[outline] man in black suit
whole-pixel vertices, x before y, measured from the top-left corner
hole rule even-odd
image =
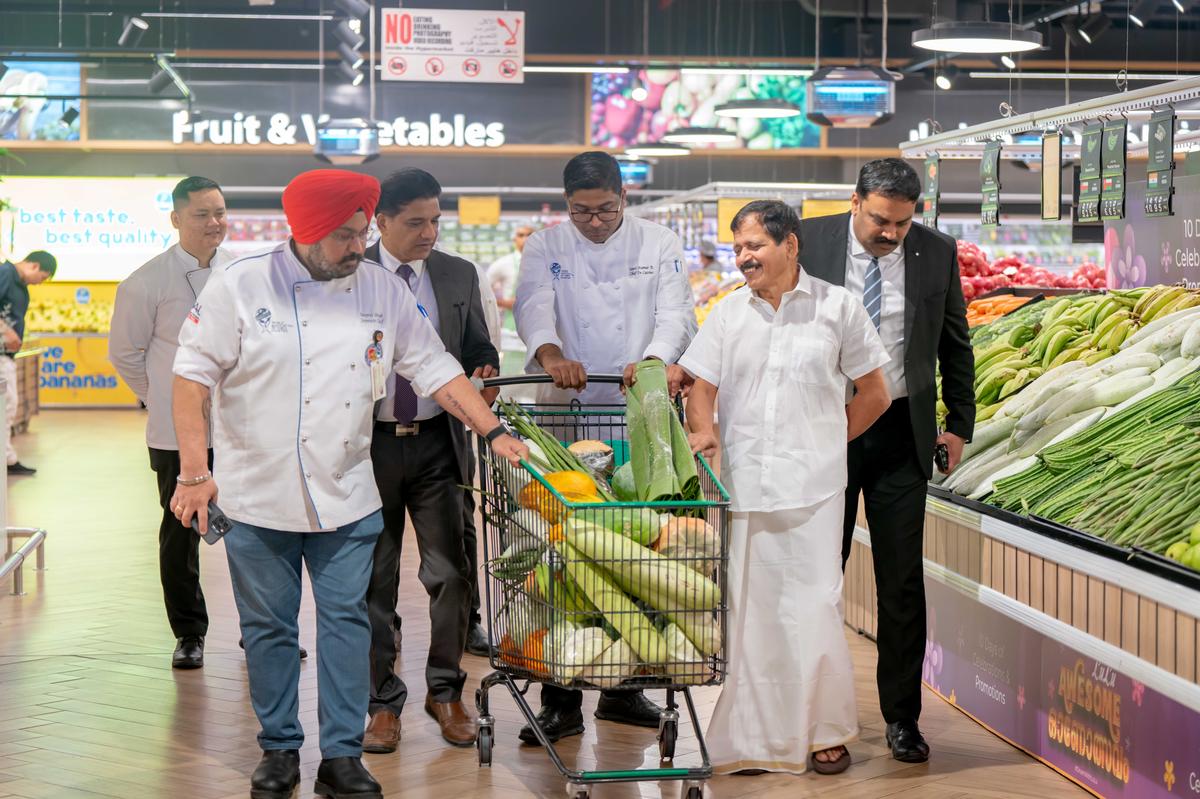
[[[860,171],[849,213],[803,220],[801,262],[808,273],[860,295],[893,360],[884,369],[893,404],[864,435],[848,445],[849,478],[845,511],[843,562],[849,557],[860,492],[864,496],[878,595],[878,686],[889,746],[895,758],[905,762],[925,762],[930,751],[917,726],[921,708],[921,675],[926,635],[926,615],[923,576],[923,530],[927,482],[931,477],[936,443],[947,446],[950,471],[956,466],[974,425],[974,365],[953,238],[912,222],[921,188],[917,173],[903,160],[892,158],[868,162]],[[942,398],[949,411],[944,433],[937,430],[935,368],[941,366]]]
[[[364,739],[364,751],[375,753],[395,752],[401,734],[400,715],[409,692],[395,671],[398,574],[406,510],[413,521],[421,562],[418,576],[430,596],[431,641],[426,669],[426,712],[437,720],[443,739],[456,746],[474,745],[475,717],[460,700],[466,674],[459,666],[468,634],[474,559],[467,554],[475,541],[465,542],[463,485],[470,483],[470,454],[466,430],[431,399],[418,397],[403,377],[387,377],[386,396],[378,403],[371,454],[382,503],[384,529],[377,542],[367,602],[372,628],[370,721]],[[478,272],[471,262],[432,249],[438,238],[441,187],[430,173],[409,167],[384,179],[376,217],[381,239],[363,254],[397,274],[415,294],[419,308],[438,332],[446,348],[471,375],[484,377],[498,374],[499,356],[489,339],[481,301]],[[483,392],[490,404],[496,391]]]

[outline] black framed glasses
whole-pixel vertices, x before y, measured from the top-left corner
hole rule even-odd
[[[596,211],[580,211],[570,210],[569,215],[573,221],[584,223],[590,223],[594,217],[603,222],[607,223],[615,221],[621,213],[623,202],[617,209]]]

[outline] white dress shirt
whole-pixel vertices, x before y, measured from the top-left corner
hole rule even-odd
[[[228,264],[234,256],[226,250],[218,249],[211,260],[209,268],[205,268],[179,244],[175,244],[137,269],[118,286],[108,342],[110,360],[123,379],[148,409],[146,442],[151,449],[178,450],[172,415],[173,368],[181,326],[205,285],[212,270]]]
[[[527,372],[542,372],[533,355],[544,344],[557,344],[567,358],[581,362],[589,374],[622,372],[627,364],[654,356],[669,364],[676,361],[697,331],[693,298],[687,278],[680,238],[667,227],[626,214],[619,229],[603,244],[592,243],[569,222],[531,234],[525,245],[517,285],[514,311],[519,335],[527,347]],[[576,397],[583,403],[624,404],[616,385],[590,385],[581,393],[555,391],[552,386],[539,388],[539,402],[567,402]]]
[[[884,373],[891,398],[895,399],[908,396],[904,369],[905,357],[905,261],[903,244],[879,259],[882,281],[882,301],[879,332],[891,360],[884,368]],[[848,250],[845,287],[862,302],[865,290],[865,279],[872,257],[855,236],[851,222],[848,238]]]
[[[464,372],[417,309],[412,292],[380,265],[364,260],[352,276],[326,281],[314,281],[286,242],[265,253],[245,257],[214,271],[182,329],[173,373],[212,388],[214,471],[222,509],[231,519],[275,530],[299,532],[329,531],[363,518],[381,507],[370,458],[373,407],[371,362],[378,353],[383,363],[412,381],[418,395],[427,396]],[[381,354],[373,348],[376,332],[382,333]]]
[[[427,272],[427,262],[423,260],[406,262],[413,270],[412,286],[418,304],[418,308],[429,322],[440,341],[439,327],[440,321],[436,295]],[[388,378],[387,395],[381,403],[377,417],[381,421],[394,422],[395,375]],[[430,420],[444,411],[434,400],[418,395],[414,421]],[[403,287],[404,281],[399,272],[402,262],[395,258],[380,242],[380,256],[383,267],[397,276]]]
[[[743,286],[718,303],[679,362],[689,373],[718,387],[723,482],[731,494],[731,509],[738,512],[764,512],[814,506],[847,488],[847,423],[845,397],[846,385],[887,363],[888,355],[860,299],[844,289],[814,278],[801,269],[797,286],[782,296],[778,311]]]
[[[487,271],[478,263],[472,262],[478,275],[482,307],[490,341],[498,354],[502,352],[502,337],[503,317],[498,303],[496,294],[489,280]]]

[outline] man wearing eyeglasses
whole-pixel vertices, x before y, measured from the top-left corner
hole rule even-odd
[[[617,160],[605,152],[584,152],[570,160],[564,170],[564,190],[571,222],[534,233],[525,244],[514,309],[518,332],[528,349],[527,372],[546,372],[554,382],[539,388],[538,403],[625,404],[618,385],[587,383],[588,374],[619,373],[631,384],[636,363],[651,357],[672,365],[688,346],[697,329],[680,237],[664,226],[625,213],[626,197]],[[545,685],[537,723],[551,741],[583,732],[580,692]],[[605,691],[595,711],[598,718],[640,726],[658,727],[660,710],[638,691]],[[528,726],[519,735],[528,745],[539,742]]]

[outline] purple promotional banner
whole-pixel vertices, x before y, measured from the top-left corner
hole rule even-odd
[[[1092,659],[935,579],[926,578],[930,622],[923,679],[930,688],[984,725],[1104,799],[1154,799],[1158,797],[1200,796],[1200,714],[1118,671],[1111,665]]]
[[[1173,284],[1184,281],[1193,288],[1200,287],[1200,175],[1175,177],[1174,215],[1166,217],[1147,217],[1144,210],[1146,183],[1143,179],[1126,185],[1126,218],[1105,223],[1104,249],[1109,288],[1120,289],[1159,284]]]

